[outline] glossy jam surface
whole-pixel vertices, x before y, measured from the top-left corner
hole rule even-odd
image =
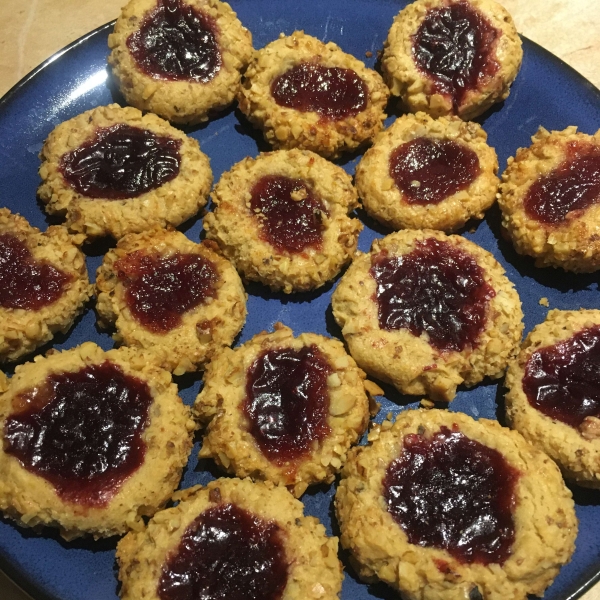
[[[487,302],[495,296],[495,291],[485,282],[484,272],[472,256],[446,242],[431,238],[418,242],[413,252],[400,256],[390,256],[383,252],[373,257],[370,273],[376,281],[379,327],[390,331],[405,328],[416,336],[427,333],[430,345],[441,351],[461,351],[469,346],[476,347],[479,335],[485,326]]]
[[[158,136],[151,131],[123,124],[107,128],[99,128],[92,139],[62,157],[60,167],[63,177],[70,186],[85,197],[117,200],[137,197],[170,181],[178,175],[180,168],[180,151],[181,141],[164,136]]]
[[[421,137],[397,147],[390,156],[389,169],[390,175],[409,204],[436,204],[459,191],[467,189],[480,173],[479,159],[476,153],[466,146],[450,140],[437,140]]]
[[[250,424],[249,429],[264,455],[270,460],[278,464],[297,459],[309,453],[313,442],[321,440],[329,434],[330,430],[327,420],[329,409],[329,398],[327,383],[331,368],[325,356],[316,346],[312,345],[298,350],[287,348],[271,350],[260,355],[248,371],[246,383],[246,398],[242,409]]]
[[[167,255],[137,251],[126,256],[115,263],[115,268],[119,280],[125,287],[125,301],[134,318],[147,329],[155,333],[164,334],[180,325],[184,313],[216,296],[216,287],[219,277],[216,265],[207,259],[197,254],[184,254],[177,252]]]
[[[334,120],[340,120],[357,114],[366,108],[368,100],[368,89],[365,83],[353,70],[337,67],[328,67],[314,63],[305,62],[295,66],[273,80],[271,87],[271,94],[277,104],[303,112],[316,112],[324,118]]]
[[[550,173],[540,176],[530,187],[524,199],[524,205],[526,213],[529,217],[544,224],[555,225],[562,223],[571,211],[582,211],[594,204],[600,203],[600,147],[579,143],[574,143],[568,148],[566,160]]]
[[[322,202],[304,181],[283,176],[268,175],[258,180],[252,188],[250,206],[259,221],[261,239],[273,245],[279,252],[299,253],[308,248],[320,248],[324,229],[323,218],[327,212]]]
[[[35,260],[26,244],[13,234],[3,232],[0,236],[0,306],[9,309],[39,310],[54,303],[62,296],[68,283],[74,278],[69,274],[63,272],[47,262]]]
[[[590,416],[600,418],[600,325],[583,330],[565,341],[535,351],[527,362],[522,383],[524,392],[530,404],[545,415],[574,427],[581,425],[585,418]]]
[[[452,99],[455,113],[457,112],[466,93],[471,90],[476,90],[480,84],[498,71],[499,66],[495,59],[495,43],[501,34],[481,13],[466,2],[457,2],[445,7],[430,9],[413,38],[413,57],[418,68],[422,71],[433,81],[435,91]]]
[[[174,81],[191,81],[205,83],[211,81],[220,71],[222,64],[222,57],[217,38],[219,30],[214,19],[181,0],[158,0],[157,8],[144,19],[138,29],[127,38],[127,46],[139,69],[149,76],[158,79]]]
[[[282,532],[277,524],[264,520],[233,504],[220,504],[204,511],[192,522],[183,535],[178,546],[167,559],[158,583],[157,592],[161,600],[280,600],[288,580],[288,572]]]
[[[515,487],[519,474],[499,452],[467,437],[454,426],[452,430],[446,427],[429,437],[416,434],[405,435],[402,454],[388,466],[383,482],[384,495],[389,513],[405,532],[411,544],[444,549],[462,563],[501,564],[508,559],[514,539],[513,507],[515,500]]]
[[[17,396],[13,402],[14,413],[6,419],[4,430],[5,451],[18,459],[26,469],[48,480],[64,501],[90,506],[105,506],[118,491],[123,482],[143,464],[146,447],[142,435],[149,419],[148,412],[153,398],[145,381],[125,374],[116,364],[106,361],[102,364],[87,366],[77,371],[49,375],[42,385]]]

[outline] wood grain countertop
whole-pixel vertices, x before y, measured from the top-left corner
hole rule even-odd
[[[69,43],[91,30],[117,17],[124,0],[60,0],[0,0],[0,97],[6,92],[33,68]],[[511,12],[519,32],[556,55],[578,71],[600,89],[600,37],[598,29],[600,25],[600,0],[497,0]],[[0,599],[5,600],[30,600],[28,596],[17,587],[0,571]],[[600,600],[600,583],[584,596],[582,600]]]

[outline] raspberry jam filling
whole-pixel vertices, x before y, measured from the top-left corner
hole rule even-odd
[[[468,91],[475,90],[498,71],[499,65],[495,59],[496,40],[503,34],[499,29],[494,28],[484,16],[467,2],[457,2],[444,7],[430,9],[421,24],[413,39],[413,58],[418,68],[432,80],[435,92],[452,98],[454,112],[457,113]]]
[[[39,310],[54,303],[62,296],[68,283],[74,280],[72,276],[58,269],[46,261],[36,261],[31,252],[24,242],[14,235],[9,233],[2,233],[0,237],[0,306],[9,309]]]
[[[219,277],[216,265],[207,259],[197,254],[184,254],[177,252],[167,255],[136,251],[115,262],[115,268],[119,280],[125,286],[125,301],[133,317],[147,329],[154,333],[164,334],[181,325],[183,314],[201,304],[206,303],[216,296]]]
[[[515,500],[515,489],[519,474],[499,452],[467,437],[454,425],[452,430],[444,426],[432,436],[409,434],[404,437],[402,454],[388,466],[383,482],[383,493],[389,513],[406,534],[411,544],[444,549],[461,563],[502,564],[509,558],[515,534],[513,511]]]
[[[140,27],[127,38],[127,46],[139,69],[152,78],[174,81],[191,81],[205,83],[211,81],[220,71],[222,64],[222,57],[217,38],[219,32],[216,21],[210,16],[180,0],[158,0],[157,7],[141,23]]]
[[[524,199],[525,214],[539,222],[550,225],[557,225],[563,223],[571,211],[583,211],[589,207],[600,202],[600,148],[589,144],[576,142],[568,145],[566,159],[556,168],[547,174],[540,176],[530,187]]]
[[[157,590],[158,596],[163,600],[279,600],[282,596],[288,581],[288,570],[283,539],[283,533],[276,523],[264,520],[233,504],[220,504],[204,511],[188,526],[177,548],[169,555],[159,580]]]
[[[397,187],[404,195],[408,204],[437,204],[458,192],[467,189],[480,173],[480,166],[477,154],[469,148],[450,140],[436,140],[420,137],[399,146],[391,153],[389,164],[389,172]]]
[[[117,200],[137,197],[174,179],[179,173],[181,160],[180,153],[181,141],[164,136],[159,136],[148,130],[142,129],[124,124],[119,124],[115,126],[97,129],[93,138],[61,157],[60,170],[66,182],[80,194],[88,198]]]
[[[63,501],[95,507],[104,507],[119,490],[124,481],[142,465],[147,447],[141,437],[149,421],[148,411],[153,399],[145,381],[125,374],[118,365],[106,361],[98,365],[89,365],[76,371],[50,374],[41,385],[22,393],[13,400],[13,413],[5,420],[4,433],[5,452],[16,457],[27,470],[49,481]]]
[[[249,422],[249,429],[264,455],[274,463],[280,464],[297,459],[309,453],[314,443],[323,439],[331,432],[327,420],[329,409],[329,399],[327,380],[332,370],[326,358],[316,345],[312,345],[298,350],[287,348],[266,351],[258,357],[248,371],[246,382],[246,397],[243,407],[243,412]]]
[[[283,176],[269,175],[261,178],[254,185],[251,191],[250,207],[259,222],[261,238],[281,252],[299,253],[309,248],[319,249],[321,247],[324,228],[324,215],[328,214],[322,202],[307,183],[299,179],[294,179]]]
[[[580,426],[586,417],[600,418],[600,325],[582,330],[566,340],[554,345],[539,349],[532,354],[526,365],[522,384],[524,392],[531,406],[551,418],[576,428]]]
[[[375,297],[378,307],[379,328],[390,331],[406,328],[416,337],[426,332],[430,344],[439,351],[461,351],[467,347],[475,347],[481,332],[485,326],[488,301],[495,296],[495,292],[485,280],[485,273],[472,256],[448,243],[431,238],[416,242],[415,249],[408,254],[390,257],[386,252],[382,252],[372,258],[371,274],[377,284]]]
[[[357,114],[367,108],[368,98],[368,89],[364,81],[353,70],[337,67],[328,67],[314,63],[304,62],[293,67],[273,80],[271,87],[271,94],[277,104],[303,112],[317,112],[323,118],[334,120],[340,120]]]

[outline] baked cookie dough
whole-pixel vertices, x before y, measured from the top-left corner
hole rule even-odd
[[[453,400],[458,384],[472,386],[487,377],[498,378],[502,376],[509,360],[516,355],[523,330],[521,303],[513,284],[505,276],[504,270],[491,254],[463,237],[446,235],[434,230],[404,230],[374,241],[369,254],[358,254],[332,295],[333,313],[356,363],[369,374],[391,384],[404,394],[425,394],[434,400]]]
[[[263,131],[264,138],[275,148],[304,148],[330,158],[334,158],[371,140],[382,128],[389,91],[378,73],[365,67],[364,63],[344,52],[333,42],[324,43],[302,31],[295,31],[292,35],[280,37],[257,52],[247,69],[238,97],[239,107],[253,125]]]
[[[571,311],[551,310],[544,321],[535,327],[525,340],[520,354],[509,367],[505,384],[509,391],[506,396],[506,412],[509,423],[527,439],[555,460],[562,470],[565,477],[585,487],[600,488],[600,352],[600,310],[587,310]]]
[[[393,95],[400,97],[410,112],[424,111],[435,117],[454,113],[464,120],[471,120],[489,109],[494,103],[503,101],[508,97],[511,85],[520,69],[523,54],[520,39],[511,16],[500,4],[491,0],[417,0],[398,13],[385,41],[382,62],[384,77]]]
[[[150,111],[174,123],[193,124],[208,120],[211,114],[232,104],[240,84],[241,73],[246,67],[253,53],[251,33],[243,26],[229,4],[216,0],[131,0],[123,8],[108,42],[111,53],[108,60],[115,78],[128,104],[145,111]]]
[[[503,174],[498,200],[502,213],[502,224],[518,253],[533,256],[537,267],[553,266],[576,272],[592,272],[600,269],[600,130],[592,136],[577,132],[577,127],[568,127],[562,131],[548,131],[541,127],[534,136],[530,147],[518,149],[515,157],[508,160],[508,167]]]
[[[219,348],[230,345],[243,326],[246,316],[246,294],[239,276],[229,261],[222,257],[214,242],[195,243],[176,230],[155,229],[148,232],[127,235],[119,241],[116,248],[109,251],[97,273],[96,284],[98,293],[97,308],[99,324],[104,327],[112,325],[116,326],[115,340],[125,345],[146,350],[153,355],[158,365],[178,375],[201,368]]]
[[[310,151],[295,149],[260,154],[256,159],[246,158],[222,175],[211,196],[214,208],[203,220],[208,239],[214,239],[246,280],[262,282],[273,290],[281,290],[287,293],[312,290],[333,279],[352,258],[362,226],[361,221],[349,217],[348,213],[358,206],[357,195],[350,176],[342,169]]]
[[[165,504],[177,486],[192,447],[192,436],[195,426],[188,409],[182,402],[168,372],[153,365],[144,354],[127,348],[105,352],[90,341],[73,349],[54,353],[17,367],[13,377],[0,396],[0,510],[23,526],[31,527],[46,526],[58,527],[62,536],[68,540],[90,533],[97,539],[143,528],[142,517],[151,515]]]
[[[331,483],[344,462],[349,448],[358,441],[366,429],[369,419],[369,399],[366,389],[372,395],[384,393],[374,384],[365,380],[365,374],[346,353],[341,342],[311,333],[303,333],[294,339],[292,330],[278,323],[272,333],[262,332],[236,349],[224,349],[207,367],[203,388],[196,401],[194,411],[198,419],[207,426],[199,457],[212,457],[219,465],[237,476],[269,481],[286,486],[297,497],[301,496],[309,485],[322,482]]]
[[[355,184],[364,207],[368,214],[385,225],[394,229],[435,229],[450,231],[460,228],[471,218],[480,219],[495,200],[499,180],[497,176],[498,162],[495,150],[486,144],[487,135],[478,123],[466,122],[454,116],[433,119],[421,111],[414,115],[408,114],[398,118],[391,127],[378,135],[373,145],[364,155],[356,169]]]
[[[408,410],[398,416],[395,423],[385,422],[370,433],[370,446],[353,448],[342,473],[342,479],[336,493],[335,505],[341,532],[341,544],[350,551],[351,561],[362,578],[369,582],[380,579],[399,591],[406,600],[436,600],[478,598],[485,600],[525,600],[528,594],[541,596],[573,553],[578,524],[571,495],[553,461],[522,438],[518,433],[501,427],[497,422],[484,419],[476,421],[464,414],[438,410]]]
[[[69,329],[92,294],[92,287],[89,282],[84,256],[79,249],[84,236],[70,236],[65,228],[60,226],[51,226],[44,233],[29,224],[25,218],[11,213],[7,208],[0,208],[0,362],[15,361],[52,339],[55,334]]]
[[[85,234],[89,239],[109,235],[117,239],[128,233],[139,232],[156,227],[176,226],[193,216],[206,204],[213,179],[208,157],[200,151],[198,143],[153,114],[142,115],[138,109],[111,104],[87,111],[57,126],[49,135],[40,154],[42,161],[39,172],[42,182],[37,192],[49,214],[66,215],[66,225],[72,232]]]
[[[143,531],[129,533],[118,544],[119,579],[122,583],[120,595],[123,600],[161,600],[184,597],[241,599],[254,598],[273,600],[338,599],[343,577],[342,568],[337,556],[338,538],[326,536],[325,527],[314,517],[304,517],[302,503],[294,498],[282,487],[236,479],[217,479],[204,487],[198,486],[176,493],[177,507],[158,512]]]

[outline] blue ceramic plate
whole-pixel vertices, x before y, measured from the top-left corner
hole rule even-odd
[[[0,101],[0,197],[3,204],[25,216],[32,224],[45,230],[49,222],[36,198],[38,157],[43,141],[55,125],[95,106],[122,101],[109,79],[106,66],[108,26],[104,26],[71,45],[30,74]],[[563,63],[533,43],[524,40],[524,63],[508,99],[480,119],[499,155],[501,169],[518,147],[528,146],[538,126],[559,130],[573,124],[588,135],[600,128],[600,92]],[[116,600],[118,589],[114,551],[116,540],[63,542],[52,530],[40,535],[0,519],[0,566],[36,599],[71,600]],[[396,0],[315,0],[300,2],[289,0],[234,0],[230,2],[254,37],[254,47],[260,48],[278,36],[300,28],[324,41],[333,41],[372,67],[395,14],[407,3]],[[531,260],[520,257],[499,237],[499,210],[492,208],[483,222],[464,235],[493,253],[504,266],[522,297],[527,332],[544,318],[548,310],[537,303],[541,297],[547,297],[553,309],[599,308],[600,300],[596,275],[573,276],[554,269],[537,270]],[[238,343],[281,321],[297,332],[311,331],[340,337],[329,306],[333,283],[315,293],[289,297],[273,294],[258,285],[249,287],[248,319]],[[600,493],[573,488],[580,525],[576,554],[546,593],[547,600],[573,599],[595,581],[600,567]],[[244,157],[267,149],[239,113],[232,109],[211,122],[190,132],[210,157],[215,179]],[[501,411],[501,388],[489,382],[468,391],[462,389],[450,408],[477,417],[495,418]],[[54,346],[64,350],[91,339],[107,350],[113,346],[110,336],[96,330],[94,312],[90,307],[68,335],[55,340]],[[368,586],[359,582],[348,566],[342,594],[343,600],[398,597],[385,585]],[[318,516],[334,534],[337,526],[331,519],[333,487],[305,493],[306,512]],[[183,478],[182,487],[208,482],[216,471],[208,463],[197,464],[197,443]],[[411,406],[415,398],[404,398],[388,389],[379,417]],[[200,378],[187,376],[177,380],[185,402],[191,403],[199,390]],[[92,278],[108,246],[100,242],[87,249],[89,271]],[[367,221],[358,246],[367,251],[373,239],[389,233]],[[200,218],[181,227],[190,238],[198,241],[202,226]],[[352,174],[358,157],[342,164]]]

